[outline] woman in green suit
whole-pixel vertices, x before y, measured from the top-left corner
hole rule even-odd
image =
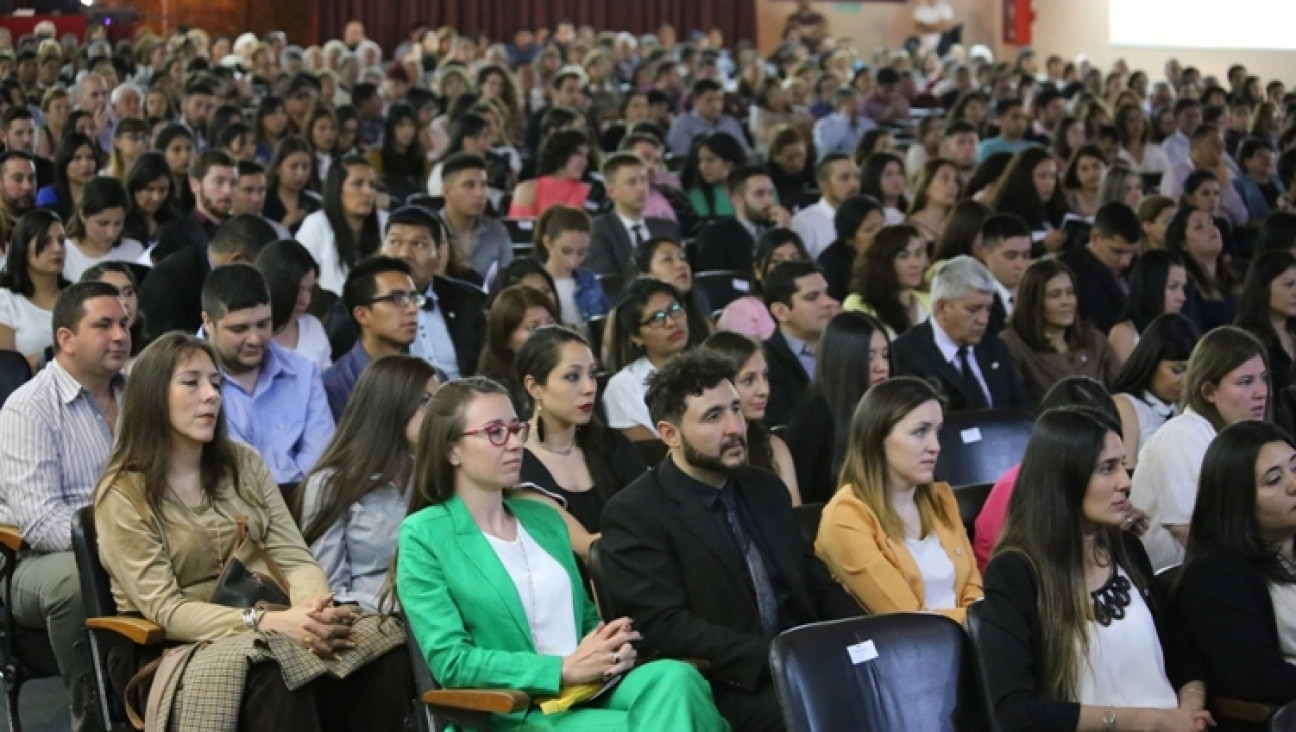
[[[609,693],[578,709],[546,715],[534,706],[522,712],[492,719],[496,730],[728,730],[715,708],[708,684],[692,666],[673,661],[657,661],[637,668],[633,642],[640,638],[627,617],[602,623],[582,586],[562,519],[553,508],[533,501],[503,498],[503,491],[517,482],[529,423],[518,420],[506,389],[487,378],[471,378],[446,383],[431,401],[418,443],[414,476],[416,492],[399,536],[396,589],[411,629],[437,681],[447,688],[513,688],[535,697],[556,696],[565,688],[626,675]]]

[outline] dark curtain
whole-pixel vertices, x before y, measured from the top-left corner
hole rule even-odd
[[[664,23],[674,25],[680,40],[687,39],[693,30],[722,29],[727,47],[742,39],[756,40],[756,12],[753,0],[318,0],[320,41],[342,37],[346,22],[354,19],[363,22],[368,36],[379,43],[388,54],[408,37],[409,30],[415,22],[424,22],[432,26],[451,25],[464,34],[484,33],[494,41],[511,42],[514,32],[524,28],[553,27],[559,19],[569,19],[578,26],[588,24],[598,30],[628,31],[638,34],[653,32]]]

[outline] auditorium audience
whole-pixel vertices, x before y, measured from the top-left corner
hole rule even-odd
[[[324,372],[331,364],[331,351],[327,334],[321,321],[310,313],[319,269],[309,253],[296,241],[289,239],[276,241],[267,246],[256,259],[256,265],[266,280],[270,291],[274,341],[284,348],[304,356],[316,364]]]
[[[348,271],[362,259],[380,250],[387,223],[387,213],[375,206],[374,171],[367,158],[356,155],[343,155],[324,178],[322,208],[305,216],[295,237],[311,254],[320,268],[319,288],[340,296]]]
[[[607,365],[614,373],[608,383],[604,397],[604,405],[609,426],[622,431],[630,440],[637,441],[658,439],[657,429],[648,412],[644,397],[647,388],[645,379],[690,345],[690,328],[679,291],[672,284],[649,278],[640,278],[631,283],[623,290],[614,314],[616,320],[609,348],[611,358]]]
[[[1144,198],[1141,175],[1127,164],[1119,160],[1106,168],[1100,186],[1099,203],[1104,204],[1115,201],[1123,203],[1132,210],[1137,212]]]
[[[1170,419],[1140,448],[1139,461],[1129,500],[1149,515],[1149,529],[1142,537],[1153,566],[1158,570],[1181,562],[1189,535],[1189,524],[1196,498],[1202,460],[1210,441],[1225,427],[1240,421],[1266,419],[1269,413],[1269,378],[1265,348],[1255,337],[1240,329],[1227,326],[1205,333],[1193,349],[1184,378],[1181,413]]]
[[[1058,164],[1047,150],[1037,147],[1031,147],[1017,154],[1004,172],[990,206],[997,213],[1018,215],[1031,229],[1035,255],[1060,252],[1067,241],[1061,229],[1062,221],[1068,210],[1058,180]]]
[[[267,194],[262,213],[268,218],[277,222],[294,233],[298,231],[305,217],[321,208],[323,203],[317,192],[307,188],[316,175],[313,171],[315,162],[310,147],[299,137],[290,135],[280,139],[273,149],[273,156],[267,164]]]
[[[1141,339],[1141,335],[1155,318],[1163,314],[1178,314],[1183,312],[1187,297],[1188,276],[1182,258],[1176,253],[1163,249],[1151,249],[1143,253],[1129,270],[1129,288],[1125,307],[1120,320],[1108,332],[1108,339],[1117,358],[1123,362],[1127,361]]]
[[[931,305],[928,293],[920,291],[928,262],[928,246],[915,227],[908,225],[895,225],[883,228],[855,264],[849,296],[844,301],[842,307],[846,310],[859,310],[876,318],[886,326],[889,337],[893,339],[929,317]]]
[[[806,388],[815,376],[817,360],[816,350],[823,331],[831,319],[840,309],[839,303],[827,292],[827,283],[819,266],[809,261],[793,261],[782,263],[768,272],[762,288],[762,297],[777,325],[773,334],[763,344],[770,373],[771,393],[766,416],[767,422],[774,426],[786,424],[790,419]]]
[[[993,277],[995,287],[994,300],[987,325],[987,332],[997,336],[1002,332],[1014,310],[1022,277],[1031,263],[1031,242],[1029,229],[1021,219],[1011,214],[997,214],[991,215],[978,216],[983,222],[974,236],[970,253],[987,268]],[[985,212],[984,205],[969,201],[960,203],[956,208],[951,224],[957,221],[959,209],[966,204]],[[947,227],[946,235],[951,234],[951,227]]]
[[[675,240],[662,237],[653,237],[635,248],[632,262],[633,268],[630,277],[647,277],[671,284],[679,291],[689,327],[688,346],[697,345],[715,330],[711,317],[710,304],[701,288],[695,286],[692,270],[683,247]]]
[[[552,205],[561,204],[583,209],[596,203],[588,201],[592,188],[583,179],[589,165],[590,154],[588,137],[584,131],[572,129],[553,132],[541,144],[536,165],[536,178],[522,181],[514,191],[508,215],[512,219],[536,218]]]
[[[897,225],[904,222],[909,203],[905,196],[906,182],[904,162],[897,154],[890,152],[875,152],[865,158],[861,167],[859,192],[874,198],[883,204],[886,226]]]
[[[1153,434],[1173,416],[1184,392],[1184,381],[1191,353],[1198,339],[1196,328],[1189,320],[1178,314],[1167,313],[1157,317],[1149,323],[1137,345],[1110,387],[1119,413],[1126,453],[1126,468],[1135,470],[1140,449],[1149,442]]]
[[[61,292],[69,284],[63,276],[66,248],[64,230],[56,213],[45,210],[32,210],[19,219],[6,248],[6,260],[0,274],[0,349],[18,352],[27,358],[34,373],[46,360],[45,352],[55,341],[50,327],[51,314]]]
[[[53,157],[54,167],[54,179],[52,184],[37,190],[34,206],[56,212],[64,222],[73,216],[80,201],[84,185],[95,175],[98,168],[96,143],[88,136],[78,132],[69,132],[60,140]]]
[[[1124,278],[1138,249],[1140,232],[1137,216],[1132,209],[1120,202],[1112,202],[1103,205],[1095,214],[1085,246],[1067,251],[1057,258],[1075,274],[1075,286],[1080,315],[1105,336],[1118,321],[1127,304],[1128,286]]]
[[[1096,214],[1101,203],[1100,188],[1107,166],[1101,150],[1094,144],[1084,144],[1076,150],[1068,162],[1061,181],[1065,199],[1071,212],[1082,219],[1090,219]]]
[[[450,156],[443,163],[445,205],[440,215],[456,257],[467,260],[468,268],[456,267],[461,273],[453,276],[480,284],[488,281],[511,261],[513,254],[507,229],[498,220],[486,214],[489,198],[485,161],[480,157],[472,155]]]
[[[341,300],[347,314],[358,328],[358,336],[353,347],[322,374],[322,384],[333,420],[340,420],[361,375],[371,362],[385,356],[406,353],[418,330],[418,313],[426,297],[414,286],[409,263],[399,259],[380,255],[364,259],[348,273]]]
[[[78,280],[87,268],[109,261],[137,262],[144,256],[145,248],[140,242],[123,236],[125,215],[131,206],[125,188],[116,178],[98,176],[86,182],[74,215],[67,223],[63,275],[69,280]]]
[[[137,281],[131,264],[109,261],[90,268],[81,274],[80,282],[105,282],[112,285],[118,289],[120,299],[128,317],[131,340],[130,357],[122,371],[128,374],[134,358],[141,352],[146,343],[145,336],[145,323],[143,315],[139,309]]]

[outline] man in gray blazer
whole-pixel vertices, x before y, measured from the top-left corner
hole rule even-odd
[[[649,193],[648,171],[643,161],[636,153],[620,152],[609,157],[602,166],[608,198],[614,203],[613,210],[594,218],[592,226],[591,245],[586,266],[597,274],[624,275],[632,268],[634,251],[638,244],[655,237],[669,237],[678,242],[681,236],[678,224],[667,219],[643,217],[643,212]]]

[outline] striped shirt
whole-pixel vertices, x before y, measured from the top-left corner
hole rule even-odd
[[[25,541],[37,552],[69,551],[73,513],[92,502],[95,487],[108,458],[114,435],[92,395],[56,360],[11,395],[0,411],[0,522],[17,524]],[[118,375],[111,386],[119,405],[125,377]]]

